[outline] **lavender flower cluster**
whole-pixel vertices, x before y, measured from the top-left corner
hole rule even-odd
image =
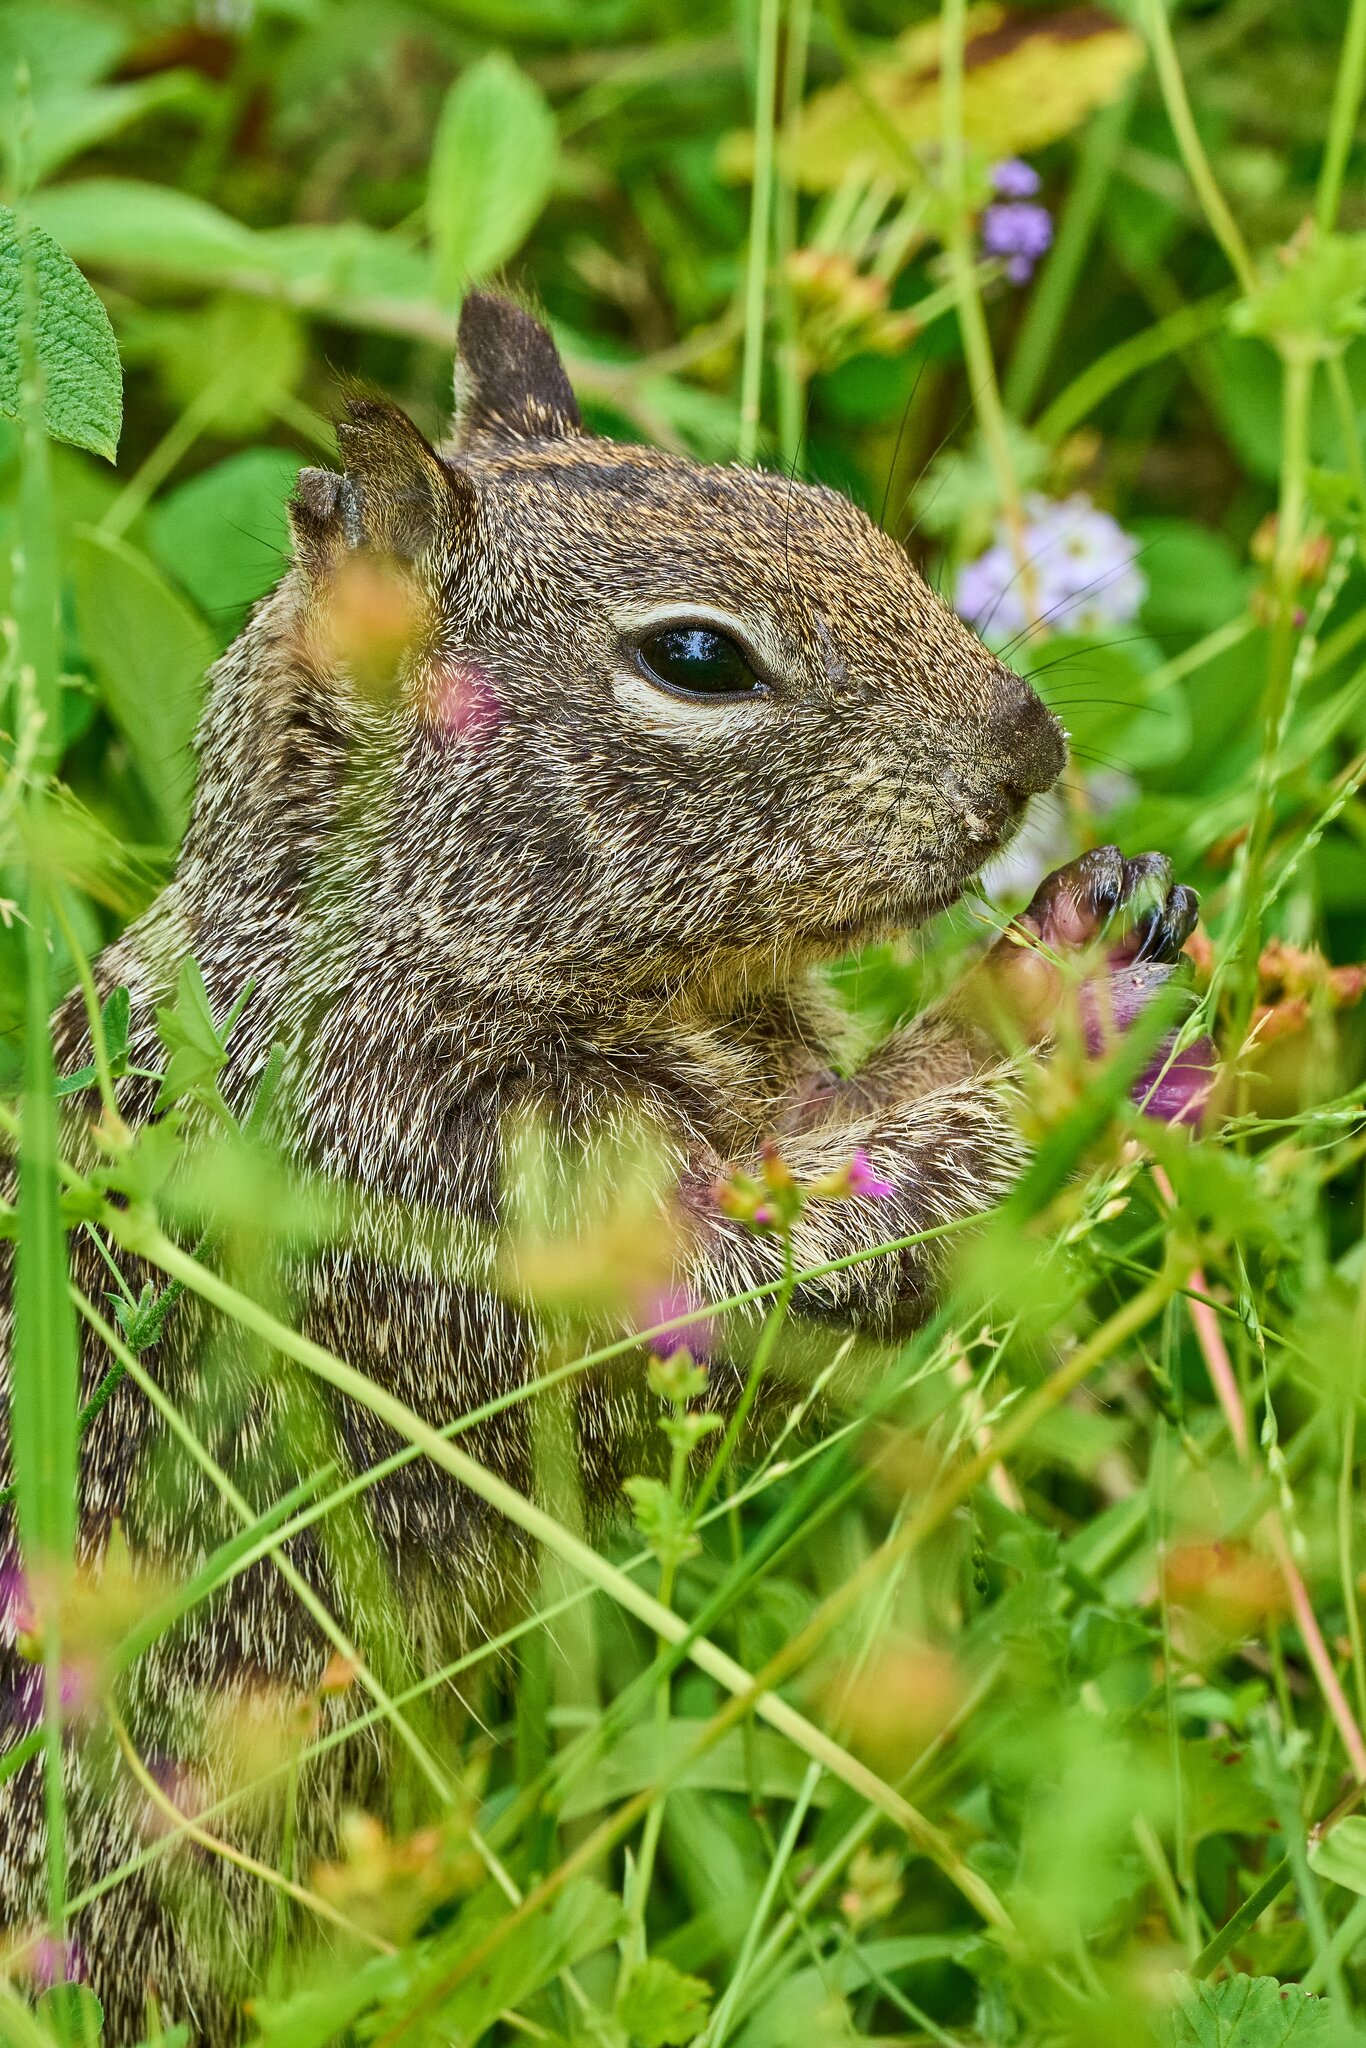
[[[993,545],[959,570],[954,593],[955,608],[969,624],[999,640],[1012,637],[1040,621],[1056,632],[1094,633],[1132,621],[1147,595],[1147,580],[1137,565],[1138,542],[1081,491],[1057,502],[1034,492],[1025,498],[1026,525],[1023,544],[1030,589],[1001,522]]]
[[[1041,185],[1038,173],[1020,158],[1010,158],[997,163],[989,174],[998,199],[984,209],[981,222],[982,252],[1005,260],[1005,274],[1013,284],[1022,285],[1028,281],[1038,260],[1046,253],[1053,240],[1053,222],[1047,208],[1033,200]]]

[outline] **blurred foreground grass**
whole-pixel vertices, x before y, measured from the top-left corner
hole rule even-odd
[[[655,1366],[668,1471],[633,1488],[636,1519],[584,1540],[570,1505],[500,1499],[460,1447],[391,1412],[400,1434],[520,1519],[544,1565],[530,1613],[406,1700],[377,1704],[341,1651],[258,1768],[282,1785],[342,1718],[416,1715],[434,1692],[447,1790],[435,1822],[410,1834],[357,1815],[336,1864],[300,1874],[252,2023],[277,2048],[337,2038],[779,2045],[863,2040],[1197,2044],[1355,2041],[1366,1988],[1366,1707],[1358,1425],[1366,1335],[1361,1113],[1366,761],[1366,154],[1358,146],[1366,5],[1223,3],[1095,9],[668,6],[649,0],[313,0],[203,7],[0,7],[6,198],[94,281],[124,367],[81,280],[54,255],[27,301],[11,216],[0,297],[6,703],[0,807],[0,1087],[26,1104],[14,1453],[25,1554],[69,1559],[77,1421],[63,1232],[81,1216],[326,1381],[344,1372],[187,1251],[183,1216],[113,1201],[101,1168],[59,1187],[46,1012],[164,880],[186,812],[202,672],[282,569],[284,501],[300,463],[333,454],[329,418],[348,379],[388,390],[434,435],[446,418],[460,285],[506,266],[545,302],[594,427],[698,452],[795,464],[866,503],[1059,708],[1075,740],[1067,787],[991,883],[1012,907],[1043,868],[1100,839],[1164,848],[1204,898],[1196,974],[1226,1071],[1201,1138],[1130,1111],[1121,1077],[1060,1062],[1025,1106],[1040,1152],[1024,1189],[965,1251],[934,1323],[859,1375],[834,1338],[814,1361],[775,1314],[766,1331],[783,1411],[761,1450],[716,1461],[686,1362]],[[95,1713],[116,1712],[119,1674],[192,1601],[334,1505],[325,1474],[311,1493],[253,1512],[192,1586],[73,1600],[47,1659],[91,1659]],[[841,966],[836,983],[870,1036],[944,986],[980,930],[962,911],[925,938]],[[225,1021],[206,1016],[190,977],[165,1035],[179,1097],[212,1110]],[[228,1156],[208,1203],[333,1229]],[[147,1386],[163,1298],[117,1305],[110,1360]],[[58,1928],[4,1930],[10,1980],[31,1990],[72,1963]],[[0,2035],[24,2044],[94,2022],[60,1993],[33,2019],[0,1996]],[[173,1109],[146,1174],[160,1190],[184,1137]],[[557,1338],[559,1384],[587,1370],[572,1314]],[[105,1010],[105,1089],[123,1050],[117,1003]],[[16,1720],[2,1773],[43,1745]],[[52,1918],[78,1907],[54,1853]]]

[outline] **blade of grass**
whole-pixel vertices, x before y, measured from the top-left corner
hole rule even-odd
[[[754,166],[745,290],[737,460],[744,465],[753,463],[758,446],[766,322],[766,292],[772,237],[780,0],[760,0],[755,92]]]

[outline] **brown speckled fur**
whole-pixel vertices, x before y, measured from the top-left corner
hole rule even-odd
[[[638,1112],[657,1128],[694,1226],[685,1282],[712,1298],[775,1276],[778,1248],[715,1215],[704,1193],[724,1161],[748,1161],[775,1128],[799,1174],[833,1168],[861,1144],[897,1190],[889,1201],[820,1205],[800,1227],[797,1256],[812,1264],[989,1204],[1020,1163],[999,1068],[947,1020],[932,1017],[896,1037],[848,1084],[831,1080],[831,1022],[806,970],[871,936],[910,929],[952,901],[1063,765],[1062,735],[1034,695],[945,610],[894,543],[835,492],[587,437],[545,331],[505,302],[475,294],[465,306],[457,438],[439,459],[392,408],[360,403],[341,430],[345,478],[306,471],[295,508],[295,564],[213,672],[198,740],[199,792],[174,882],[97,965],[100,988],[130,987],[135,1058],[159,1063],[152,1013],[193,953],[218,1013],[252,980],[223,1087],[238,1111],[250,1104],[274,1044],[285,1047],[280,1134],[298,1160],[404,1206],[485,1220],[497,1214],[507,1118],[530,1104],[571,1137]],[[523,1313],[468,1272],[410,1271],[383,1234],[299,1262],[290,1309],[302,1328],[439,1423],[521,1377],[530,1347]],[[162,1866],[121,1883],[77,1916],[75,1934],[108,2014],[108,2048],[140,2038],[148,1994],[211,2043],[232,2037],[250,1949],[275,1910],[264,1888],[183,1847]],[[306,1398],[293,1376],[185,1304],[151,1359],[158,1378],[258,1506],[297,1463],[297,1420],[346,1469],[395,1446],[369,1415]],[[198,1693],[314,1683],[326,1646],[268,1560],[141,1664],[125,1705],[136,1742],[212,1778],[185,1704]],[[484,1624],[512,1565],[476,1503],[420,1462],[368,1496],[370,1526],[397,1584],[408,1665],[421,1670]],[[89,1433],[83,1456],[82,1523],[92,1563],[119,1514],[135,1555],[181,1570],[233,1526],[214,1493],[168,1445],[145,1399],[126,1383]],[[682,707],[638,677],[627,643],[646,612],[664,606],[734,619],[771,685],[757,702]],[[347,559],[367,550],[399,566],[419,605],[423,635],[396,700],[380,701],[328,653],[329,592]],[[73,1891],[137,1852],[147,1812],[119,1759],[76,1729],[71,1739]],[[914,1321],[934,1280],[926,1259],[906,1253],[863,1264],[804,1290],[805,1310],[878,1331]],[[0,1787],[0,1926],[30,1926],[42,1912],[41,1786],[35,1765]],[[580,1421],[587,1468],[609,1471],[639,1359],[594,1387]],[[305,1786],[306,1836],[323,1842],[338,1801],[363,1787],[369,1752]],[[523,1487],[533,1483],[522,1410],[465,1441]],[[295,1561],[357,1630],[369,1627],[360,1594],[325,1548],[300,1547]],[[70,1069],[87,1054],[83,1012],[76,998],[58,1015],[58,1057]],[[476,704],[465,726],[444,716],[452,677]],[[97,1301],[107,1281],[83,1244],[76,1277]],[[148,1115],[150,1090],[121,1085],[129,1120]],[[23,1679],[10,1645],[0,1643],[0,1688]],[[107,1363],[92,1340],[84,1364],[91,1385]],[[246,1838],[271,1854],[270,1822]]]

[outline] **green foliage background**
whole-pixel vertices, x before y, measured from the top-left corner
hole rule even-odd
[[[1156,0],[1055,21],[1052,9],[714,0],[122,0],[122,4],[0,6],[0,129],[9,217],[0,249],[0,598],[8,623],[0,819],[0,1092],[52,1098],[40,1018],[167,876],[193,785],[188,748],[207,666],[283,568],[293,473],[336,454],[329,422],[348,386],[384,389],[435,439],[450,418],[452,337],[464,282],[504,274],[546,309],[594,428],[723,459],[757,457],[839,485],[899,532],[946,590],[1030,491],[1085,491],[1141,540],[1148,598],[1124,631],[1032,643],[1022,652],[1076,740],[1068,802],[1037,834],[1049,864],[1098,838],[1164,849],[1203,896],[1202,1008],[1230,1075],[1204,1141],[1163,1134],[1065,1061],[1028,1107],[1044,1163],[932,1326],[859,1401],[806,1422],[740,1498],[729,1476],[698,1547],[671,1544],[690,1482],[641,1513],[633,1575],[752,1674],[771,1665],[811,1731],[878,1774],[873,1795],[807,1736],[723,1714],[734,1686],[694,1656],[669,1680],[649,1614],[623,1596],[624,1527],[545,1591],[594,1585],[590,1622],[528,1627],[471,1675],[489,1737],[469,1733],[470,1808],[505,1873],[403,1930],[397,1955],[320,1978],[319,1929],[300,1907],[255,2019],[272,2044],[388,2036],[638,2044],[893,2041],[1271,2043],[1353,2040],[1366,1989],[1366,1821],[1352,1812],[1366,1764],[1357,1416],[1366,1336],[1359,990],[1346,970],[1366,957],[1366,467],[1366,152],[1358,140],[1366,13],[1359,0],[1201,0],[1167,17]],[[19,1223],[51,1257],[30,1285],[14,1418],[27,1544],[65,1552],[74,1401],[55,1171],[29,1124]],[[872,1033],[945,984],[980,928],[963,917],[838,970],[849,1005]],[[990,161],[1021,151],[1038,167],[1058,236],[1031,284],[1013,288],[976,242]],[[185,986],[166,1050],[192,1048],[196,1089],[212,1090],[219,1029]],[[486,1941],[500,1962],[420,2018],[425,1990]],[[961,116],[940,88],[942,53],[967,36]],[[81,1199],[114,1241],[130,1241],[97,1174]],[[581,1857],[588,1824],[640,1794],[596,1858]],[[860,1686],[895,1702],[892,1735],[860,1725]],[[42,367],[49,441],[24,403],[30,349]],[[1217,1385],[1202,1301],[1229,1352],[1231,1381]],[[511,1801],[560,1757],[534,1814]],[[813,1625],[812,1656],[787,1666],[784,1647]],[[34,2039],[13,1996],[0,2033]],[[34,872],[57,909],[34,927]]]

